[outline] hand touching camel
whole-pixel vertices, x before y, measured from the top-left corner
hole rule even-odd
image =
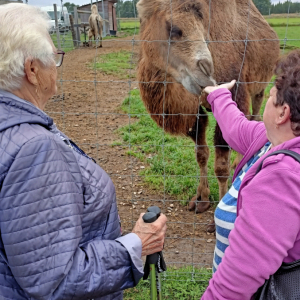
[[[219,85],[213,86],[209,86],[205,87],[204,92],[208,94],[209,94],[214,91],[222,88],[228,88],[226,89],[231,90],[235,84],[236,82],[236,80],[232,80],[231,82],[222,84],[218,86]]]

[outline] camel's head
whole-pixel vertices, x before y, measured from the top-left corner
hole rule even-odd
[[[213,60],[205,39],[207,34],[206,21],[204,16],[208,15],[208,9],[206,4],[201,5],[200,0],[140,0],[137,5],[138,12],[141,22],[140,39],[149,41],[142,44],[142,55],[141,59],[147,59],[159,69],[165,72],[179,82],[190,92],[199,96],[204,86],[215,85]]]
[[[92,6],[91,4],[91,12],[94,14],[98,14],[98,10],[97,5],[93,4]]]

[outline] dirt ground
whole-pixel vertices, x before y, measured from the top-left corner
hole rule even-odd
[[[139,46],[136,42],[132,44],[132,37],[113,41],[107,40],[103,42],[103,48],[80,48],[67,53],[63,65],[59,71],[58,94],[50,100],[46,108],[46,112],[53,117],[58,127],[83,149],[86,153],[94,158],[97,162],[111,177],[116,187],[117,201],[122,224],[123,233],[127,233],[131,231],[140,213],[144,212],[148,206],[158,205],[168,217],[168,227],[164,253],[167,264],[179,267],[189,265],[211,267],[215,240],[214,235],[207,234],[205,229],[207,224],[214,214],[212,209],[202,214],[196,215],[180,205],[179,201],[165,194],[163,190],[159,192],[150,189],[143,184],[143,177],[139,175],[139,171],[147,166],[134,157],[129,156],[125,153],[130,149],[130,145],[112,146],[114,142],[121,139],[116,132],[118,128],[135,121],[118,108],[131,89],[139,88],[135,78],[123,80],[94,70],[89,67],[99,55],[122,50],[132,51],[137,56]]]

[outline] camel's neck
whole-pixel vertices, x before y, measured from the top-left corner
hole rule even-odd
[[[139,64],[138,75],[139,81],[142,82],[140,86],[143,99],[149,99],[152,103],[155,102],[159,105],[163,102],[168,100],[169,97],[174,97],[175,90],[178,90],[170,87],[175,85],[178,86],[178,84],[172,77],[167,75],[161,70],[156,67],[150,62],[141,61]]]
[[[151,114],[165,114],[165,120],[169,120],[163,126],[177,126],[187,128],[191,127],[195,121],[193,116],[190,114],[197,114],[199,105],[199,99],[187,91],[181,84],[176,82],[171,76],[166,76],[164,71],[160,70],[151,64],[151,62],[142,61],[139,62],[138,76],[140,83],[140,90],[143,101],[146,107]],[[160,126],[162,121],[160,116],[152,116]],[[178,114],[187,114],[187,116],[174,116]],[[177,122],[183,125],[173,125]]]

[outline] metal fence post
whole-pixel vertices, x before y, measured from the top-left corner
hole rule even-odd
[[[105,15],[104,10],[104,0],[101,0],[102,4],[102,8],[103,20],[103,37],[106,37],[107,32],[106,29]]]
[[[60,49],[61,49],[60,36],[60,34],[58,24],[57,8],[57,5],[55,4],[53,4],[54,8],[55,21],[55,25],[57,38],[57,48]]]

